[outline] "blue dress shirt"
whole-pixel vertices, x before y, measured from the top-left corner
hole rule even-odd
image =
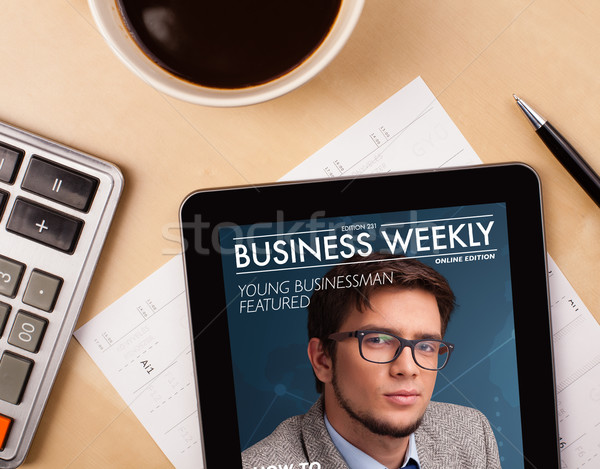
[[[357,448],[342,437],[331,425],[326,415],[324,417],[326,427],[331,438],[334,444],[346,462],[350,469],[389,469],[384,466],[373,458]],[[420,465],[416,446],[414,434],[410,434],[407,453],[405,459],[401,468],[409,468],[420,469]]]

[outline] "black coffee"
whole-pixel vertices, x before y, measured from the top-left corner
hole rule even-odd
[[[156,63],[173,74],[188,81],[214,88],[242,88],[261,84],[283,75],[302,63],[320,44],[327,35],[339,11],[341,0],[117,0],[126,25],[142,50]]]

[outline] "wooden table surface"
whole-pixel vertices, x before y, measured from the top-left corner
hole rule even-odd
[[[512,98],[512,92],[521,96],[554,123],[596,170],[600,173],[600,3],[595,0],[367,0],[360,20],[347,45],[325,71],[304,86],[276,100],[248,107],[219,109],[189,104],[160,94],[129,71],[111,51],[95,27],[86,0],[4,0],[0,22],[0,120],[117,163],[126,178],[125,191],[79,321],[84,324],[179,252],[177,224],[179,204],[188,193],[201,188],[275,181],[420,74],[483,161],[487,163],[522,161],[536,169],[542,179],[548,251],[596,318],[600,321],[600,296],[598,266],[600,256],[600,211],[539,140]],[[71,343],[24,468],[170,467],[168,460],[77,341]]]

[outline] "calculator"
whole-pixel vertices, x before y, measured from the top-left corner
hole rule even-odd
[[[0,468],[13,468],[21,465],[27,454],[73,331],[123,188],[123,176],[117,167],[100,159],[0,122]]]

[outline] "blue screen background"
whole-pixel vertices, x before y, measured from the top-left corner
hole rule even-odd
[[[455,344],[456,348],[447,367],[439,372],[432,399],[477,408],[485,414],[494,430],[503,467],[523,468],[519,393],[505,207],[502,203],[483,205],[357,216],[320,220],[328,225],[337,226],[364,223],[376,224],[378,234],[382,224],[393,222],[448,219],[492,214],[494,222],[490,247],[495,250],[494,259],[455,263],[439,263],[441,258],[434,251],[419,259],[437,270],[449,281],[457,299],[457,307],[453,313],[444,339]],[[237,275],[232,247],[240,236],[270,234],[277,232],[300,232],[312,227],[315,220],[272,225],[225,228],[220,229],[228,317],[241,448],[245,449],[270,434],[280,422],[291,416],[305,413],[319,397],[315,389],[314,378],[306,351],[308,340],[306,327],[307,315],[305,308],[272,311],[240,312],[240,285],[278,285],[289,279],[289,285],[302,278],[311,279],[321,277],[330,269],[330,265],[298,270],[282,270],[276,265],[266,266],[278,270]],[[310,296],[311,292],[292,290],[279,296]],[[379,233],[373,246],[377,251],[386,247]],[[409,250],[405,255],[417,257],[418,252]]]

